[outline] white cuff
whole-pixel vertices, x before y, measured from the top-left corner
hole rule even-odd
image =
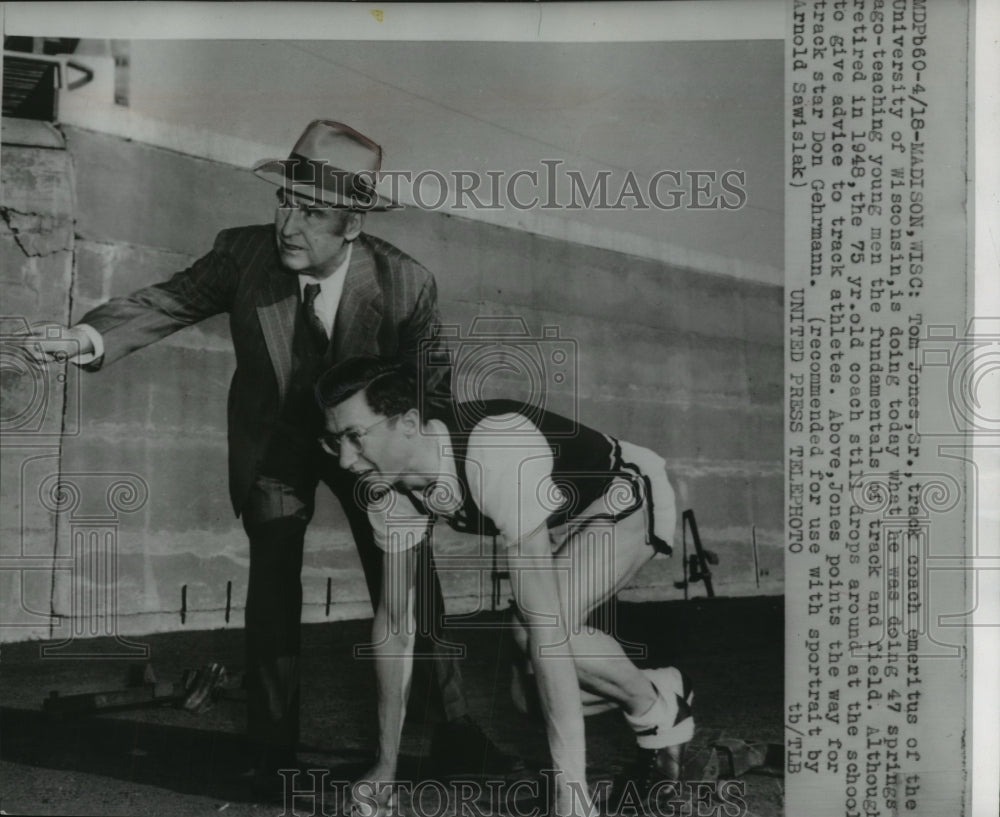
[[[93,352],[84,354],[80,354],[72,358],[70,362],[76,365],[87,365],[103,357],[104,351],[103,338],[99,332],[91,326],[87,324],[77,324],[75,328],[81,329],[91,342],[93,347]]]

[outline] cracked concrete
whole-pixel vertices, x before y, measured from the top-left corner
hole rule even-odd
[[[0,207],[0,216],[8,227],[12,236],[25,255],[32,257],[45,256],[64,251],[72,251],[74,240],[72,220],[65,217],[33,212],[25,213],[9,208]]]

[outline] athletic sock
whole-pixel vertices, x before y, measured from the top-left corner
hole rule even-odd
[[[671,713],[669,704],[654,686],[654,691],[658,693],[653,704],[645,713],[634,716],[624,713],[626,721],[633,730],[638,745],[645,749],[659,749],[671,744],[664,741],[665,732],[667,727],[672,724],[676,715],[676,704]]]
[[[690,707],[690,692],[685,700],[683,678],[679,671],[673,668],[662,668],[655,670],[643,670],[644,676],[650,680],[657,695],[656,701],[645,713],[635,716],[625,715],[625,719],[635,734],[638,747],[645,749],[658,749],[689,742],[693,736],[694,722]]]

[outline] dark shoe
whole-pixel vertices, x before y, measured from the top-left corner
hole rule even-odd
[[[656,749],[637,747],[636,760],[615,781],[608,800],[609,814],[657,814],[657,805],[649,802],[651,791],[659,801],[659,792],[666,796],[674,796],[668,791],[673,784],[692,779],[692,765],[686,751],[695,731],[695,727],[692,707],[694,696],[691,680],[676,668],[666,667],[642,671],[650,679],[659,696],[671,704],[664,710],[674,713],[673,722],[659,723],[645,731],[671,741],[672,745]]]
[[[620,775],[615,778],[603,813],[624,817],[652,817],[657,814],[657,804],[660,799],[684,799],[680,772],[683,764],[683,747],[669,756],[667,749],[656,750],[637,748],[637,759]]]
[[[689,800],[693,792],[690,781],[715,783],[720,779],[719,752],[713,747],[692,742],[673,752],[677,748],[654,750],[637,749],[638,755],[634,763],[622,774],[615,778],[601,813],[618,817],[662,817],[667,814],[696,813],[697,806],[691,801],[688,805],[691,810],[685,811],[681,803]]]
[[[297,759],[294,754],[265,752],[258,756],[254,767],[249,773],[251,801],[261,803],[287,803],[291,807],[291,796],[300,794],[307,796],[314,793],[320,796],[329,776],[328,770],[321,767],[313,767]]]
[[[433,774],[442,777],[489,777],[506,778],[519,777],[526,774],[526,768],[520,759],[503,753],[467,714],[456,720],[437,724],[434,730],[431,747],[431,763]]]
[[[274,804],[283,803],[285,799],[285,782],[282,776],[278,774],[276,769],[268,771],[254,769],[249,774],[250,785],[249,798],[251,802],[262,804]]]

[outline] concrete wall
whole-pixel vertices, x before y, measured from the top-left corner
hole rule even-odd
[[[43,503],[38,492],[58,470],[62,430],[77,431],[71,417],[64,414],[64,393],[78,382],[72,376],[67,384],[63,371],[46,371],[32,365],[12,340],[28,330],[27,320],[36,316],[64,322],[69,319],[74,246],[73,223],[75,207],[72,162],[59,133],[48,125],[4,121],[0,181],[3,196],[0,205],[0,413],[2,436],[0,455],[0,618],[4,641],[48,634],[54,558],[58,518]]]
[[[534,337],[555,326],[577,364],[566,383],[546,390],[548,405],[616,436],[653,448],[667,458],[682,507],[695,508],[704,544],[718,553],[716,592],[732,595],[781,592],[782,412],[782,289],[434,213],[408,210],[370,216],[366,228],[423,261],[437,276],[443,319],[465,338],[479,316],[521,318]],[[29,601],[37,608],[67,614],[82,596],[74,577],[71,542],[89,523],[83,510],[46,510],[37,498],[21,501],[20,490],[36,491],[54,471],[104,503],[102,536],[114,535],[117,551],[117,632],[138,633],[172,628],[225,626],[227,583],[231,582],[231,626],[240,625],[247,573],[247,547],[227,499],[225,405],[233,359],[224,316],[182,331],[93,375],[68,371],[64,417],[81,417],[79,433],[56,439],[45,460],[35,462],[25,450],[5,449],[4,542],[29,541],[39,555],[63,559],[39,573]],[[4,147],[3,314],[75,320],[104,299],[162,279],[208,249],[219,228],[271,219],[273,192],[246,171],[110,136],[66,127],[66,149]],[[308,536],[304,576],[305,620],[367,615],[370,609],[349,532],[334,498],[324,496]],[[627,597],[675,598],[683,569],[678,558],[658,558],[637,577]],[[489,586],[474,574],[444,570],[446,589],[457,612],[489,603]],[[531,383],[516,374],[490,379],[487,390],[532,396]],[[440,529],[437,543],[442,555],[475,551],[479,543]],[[17,594],[2,592],[2,623],[14,620]],[[39,627],[0,631],[4,639],[47,634]],[[755,525],[761,570],[760,586],[754,573],[751,530]],[[0,570],[0,581],[28,574]],[[124,497],[108,500],[116,483]],[[25,235],[42,236],[28,248]],[[333,605],[326,609],[328,581]]]
[[[780,31],[774,40],[747,40],[747,28],[713,2],[697,12],[715,34],[732,30],[733,36],[665,42],[655,35],[642,42],[539,42],[533,29],[528,42],[511,42],[506,27],[503,42],[463,41],[414,42],[337,39],[333,41],[135,39],[115,46],[129,52],[129,69],[114,69],[110,42],[82,41],[74,56],[94,69],[95,81],[60,95],[60,122],[247,168],[264,156],[285,156],[306,122],[318,117],[344,121],[381,141],[385,169],[418,175],[429,168],[442,172],[453,195],[459,184],[450,171],[472,172],[484,180],[476,195],[509,202],[498,209],[466,208],[464,218],[770,284],[782,284],[783,226],[783,47]],[[610,200],[615,201],[630,173],[647,200],[647,184],[665,169],[745,173],[747,200],[738,210],[675,208],[666,218],[659,208],[510,207],[506,183],[516,171],[538,171],[540,199],[570,200],[568,171],[590,183],[606,173]],[[114,83],[128,78],[128,106],[114,104]],[[438,185],[427,179],[419,186],[423,201],[434,201]],[[682,186],[660,177],[661,202]],[[412,204],[415,190],[401,179],[397,195]],[[527,178],[515,185],[520,200],[529,200]],[[631,8],[615,18],[614,30],[635,13]],[[682,27],[670,25],[665,39],[680,38]],[[102,44],[104,57],[81,55],[81,49],[96,53]],[[659,9],[653,14],[673,18],[672,10]],[[485,183],[487,171],[503,181]],[[538,162],[558,162],[551,172]]]

